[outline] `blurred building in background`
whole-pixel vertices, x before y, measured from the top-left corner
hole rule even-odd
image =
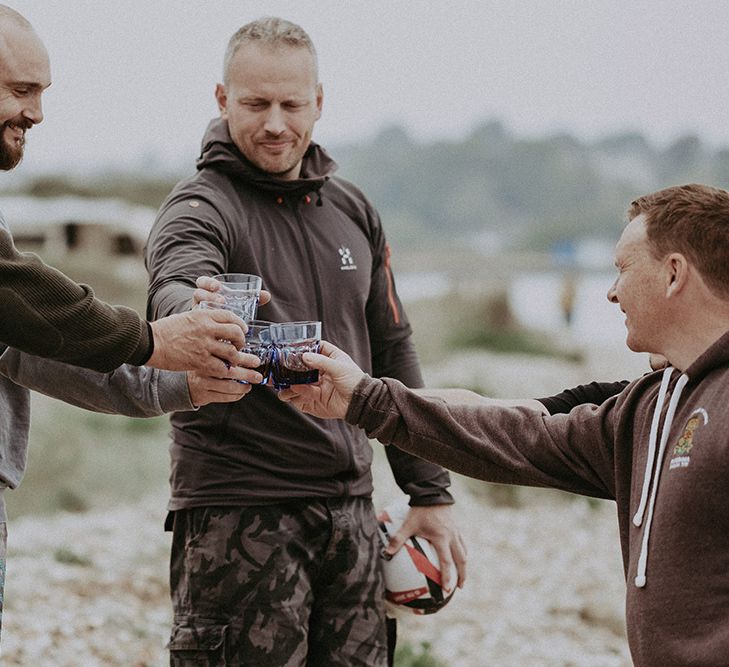
[[[78,259],[88,259],[102,264],[111,260],[133,257],[139,259],[142,255],[142,249],[155,217],[154,209],[128,203],[118,199],[91,199],[69,196],[50,198],[38,198],[26,196],[0,197],[0,208],[13,233],[16,244],[21,250],[37,252],[49,263]]]

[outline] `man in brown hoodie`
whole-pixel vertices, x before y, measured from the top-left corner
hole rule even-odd
[[[607,297],[626,314],[627,342],[631,350],[663,354],[671,364],[630,383],[623,392],[600,405],[579,405],[567,415],[544,416],[526,409],[465,405],[419,394],[390,379],[373,379],[363,374],[342,351],[325,344],[324,356],[310,355],[306,362],[322,372],[319,386],[293,387],[280,395],[304,411],[323,418],[341,418],[364,429],[368,435],[472,477],[495,482],[551,487],[616,501],[627,591],[626,602],[628,640],[636,666],[721,665],[729,664],[729,588],[726,583],[729,548],[729,420],[729,192],[701,185],[684,185],[640,197],[630,205],[628,223],[616,247],[615,262],[619,274]]]

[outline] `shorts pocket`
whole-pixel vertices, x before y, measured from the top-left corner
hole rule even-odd
[[[227,625],[187,624],[173,626],[171,637],[167,647],[170,652],[170,667],[224,667],[228,664],[226,646]]]

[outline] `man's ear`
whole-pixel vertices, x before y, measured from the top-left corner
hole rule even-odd
[[[316,120],[319,120],[322,112],[324,95],[323,91],[323,87],[321,83],[318,83],[316,90],[316,103],[317,111]]]
[[[226,119],[227,117],[227,93],[224,84],[218,83],[215,89],[215,96],[220,112],[221,118]]]
[[[666,259],[665,263],[666,271],[666,296],[671,297],[676,295],[685,287],[688,280],[689,266],[687,259],[682,253],[671,253]]]

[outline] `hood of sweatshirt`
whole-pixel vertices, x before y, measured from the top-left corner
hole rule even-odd
[[[643,526],[641,548],[634,584],[641,589],[647,583],[647,567],[650,533],[663,460],[673,421],[684,388],[688,385],[696,384],[712,370],[729,364],[729,332],[727,332],[693,362],[685,372],[681,373],[672,367],[668,367],[663,371],[663,375],[649,433],[648,454],[639,505],[633,517],[633,524],[638,527]],[[668,403],[661,428],[661,418],[668,398]],[[670,389],[674,374],[678,374],[678,378]]]
[[[218,117],[210,122],[203,137],[201,153],[196,164],[198,170],[209,168],[225,173],[236,179],[248,182],[257,187],[277,195],[301,196],[313,192],[318,193],[337,168],[337,164],[322,147],[312,141],[303,158],[300,178],[289,180],[277,178],[260,169],[247,159],[236,146],[230,135],[227,121]]]

